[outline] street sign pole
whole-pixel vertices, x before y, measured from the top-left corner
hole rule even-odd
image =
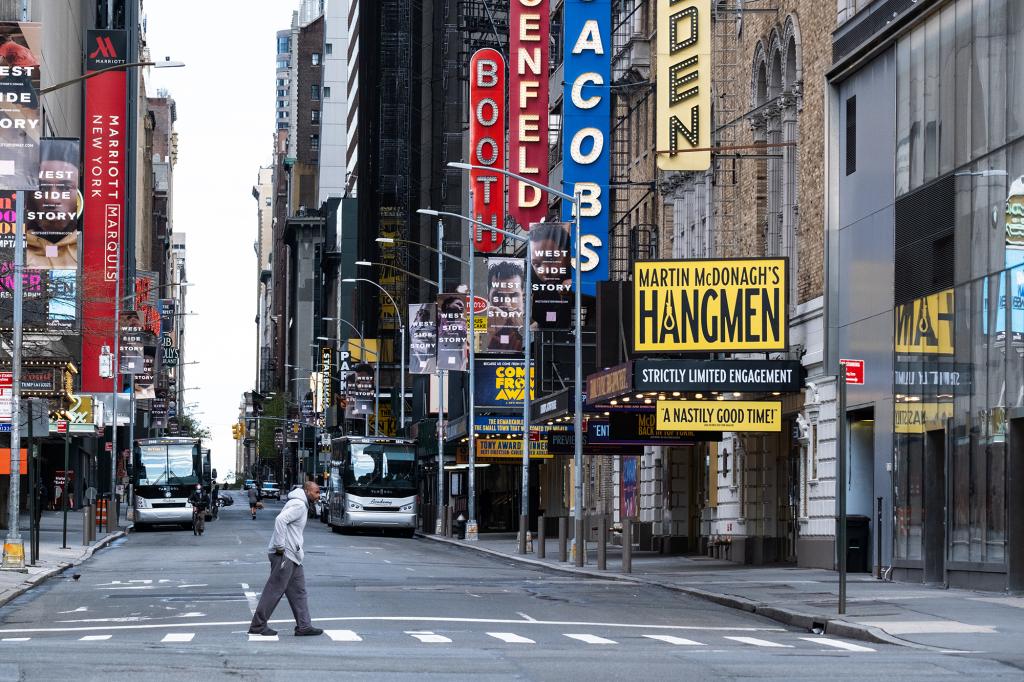
[[[843,615],[846,611],[847,565],[847,498],[846,491],[847,481],[846,471],[847,463],[846,410],[847,392],[846,369],[844,365],[840,365],[838,376],[839,391],[837,425],[838,456],[837,461],[837,492],[838,522],[836,530],[836,539],[839,576],[838,597],[838,614]]]

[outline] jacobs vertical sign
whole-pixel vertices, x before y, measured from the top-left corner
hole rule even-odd
[[[548,177],[549,33],[550,15],[549,0],[510,0],[510,37],[509,103],[510,109],[509,145],[509,167],[513,172],[546,185]],[[543,221],[546,215],[547,197],[535,187],[509,179],[509,212],[519,225],[528,229],[532,223]]]
[[[639,352],[769,351],[786,349],[788,345],[787,261],[784,257],[735,260],[637,261],[634,266],[634,349]]]
[[[471,163],[476,166],[494,167],[505,170],[505,62],[500,52],[490,47],[476,51],[470,61],[471,80],[470,87],[470,149]],[[482,222],[504,229],[505,217],[504,175],[498,173],[473,169],[471,173],[471,186],[473,193],[473,217]],[[481,229],[474,225],[474,244],[477,251],[495,252],[503,241],[501,233]]]
[[[711,114],[711,55],[712,45],[710,0],[658,0],[657,62],[658,66],[656,96],[657,108],[656,141],[658,153],[658,167],[663,170],[682,171],[707,170],[711,161],[710,151],[687,151],[694,149],[706,149],[710,148]]]
[[[610,153],[609,149],[610,103],[611,0],[564,0],[564,74],[565,86],[563,125],[563,181],[565,193],[577,195],[580,205],[580,254],[575,254],[575,234],[573,250],[580,273],[583,293],[595,295],[597,282],[608,279],[608,249]],[[572,222],[574,218],[572,203],[562,201],[563,221]]]

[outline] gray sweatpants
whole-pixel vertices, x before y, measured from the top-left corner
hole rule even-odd
[[[270,576],[263,590],[251,623],[251,629],[260,630],[265,628],[282,596],[286,596],[298,628],[303,629],[312,627],[308,608],[303,566],[295,563],[283,556],[271,553],[269,557],[271,568]]]

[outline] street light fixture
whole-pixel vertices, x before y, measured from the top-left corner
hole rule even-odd
[[[467,171],[479,170],[499,173],[553,195],[571,203],[573,207],[575,234],[574,238],[576,259],[574,263],[574,302],[576,330],[574,344],[575,385],[574,398],[574,471],[575,505],[574,516],[575,524],[576,552],[575,563],[578,567],[583,565],[584,554],[582,545],[583,539],[583,518],[582,511],[583,497],[582,462],[582,396],[584,388],[582,381],[582,332],[581,307],[581,271],[579,262],[581,257],[580,198],[578,192],[571,196],[562,191],[509,171],[497,167],[481,166],[460,162],[448,162],[447,167]],[[525,554],[525,529],[520,538],[520,552]],[[523,504],[524,514],[528,514],[528,496],[524,496]],[[528,430],[528,421],[524,425],[524,430]]]

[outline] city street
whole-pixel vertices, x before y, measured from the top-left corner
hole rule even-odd
[[[331,677],[360,678],[383,673],[394,679],[519,679],[542,680],[620,679],[640,674],[645,679],[713,679],[747,677],[770,679],[832,679],[1020,678],[1021,671],[983,658],[846,640],[783,627],[773,621],[664,590],[605,580],[578,578],[526,567],[422,539],[336,534],[314,519],[306,525],[306,571],[314,623],[327,631],[320,638],[294,638],[290,611],[282,602],[271,625],[280,632],[276,638],[251,637],[245,632],[268,570],[264,550],[279,503],[270,501],[254,522],[239,494],[236,504],[223,510],[201,538],[179,528],[133,533],[84,564],[48,581],[0,610],[1,679],[116,679],[140,673],[151,679],[294,679],[296,672],[330,671]]]

